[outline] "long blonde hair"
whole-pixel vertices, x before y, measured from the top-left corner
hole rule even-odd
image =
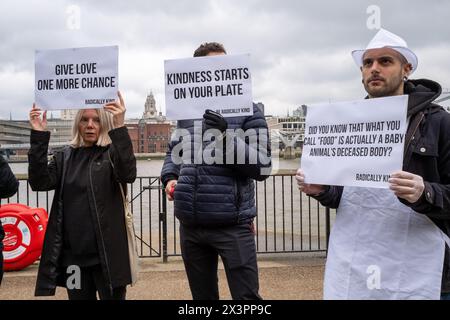
[[[100,123],[100,127],[99,136],[96,145],[104,147],[108,145],[112,142],[108,134],[110,130],[114,129],[113,118],[112,114],[102,109],[95,109],[99,117]],[[77,112],[72,128],[72,137],[71,146],[76,148],[84,146],[84,141],[79,131],[79,124],[85,110],[83,108]]]

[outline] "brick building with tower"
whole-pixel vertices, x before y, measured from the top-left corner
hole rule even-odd
[[[145,104],[145,109],[143,115],[140,119],[130,119],[125,122],[129,132],[129,134],[133,144],[134,153],[166,153],[170,138],[174,125],[163,116],[161,112],[157,112],[156,103],[153,93],[150,93],[147,97]]]

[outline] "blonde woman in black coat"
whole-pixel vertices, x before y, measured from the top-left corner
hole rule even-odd
[[[30,112],[31,136],[31,147],[29,153],[29,182],[34,191],[56,190],[49,218],[39,269],[35,292],[35,296],[47,296],[54,295],[57,286],[66,287],[70,300],[95,300],[98,291],[100,299],[125,299],[127,285],[131,283],[131,278],[123,204],[119,184],[133,183],[136,177],[136,160],[133,153],[131,141],[124,123],[125,107],[123,99],[119,91],[119,100],[105,105],[102,109],[88,109],[79,111],[74,121],[72,145],[59,152],[55,153],[51,161],[47,163],[47,156],[50,133],[47,129],[46,114],[34,105]]]

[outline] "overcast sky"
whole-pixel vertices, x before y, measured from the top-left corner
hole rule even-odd
[[[450,87],[450,0],[420,1],[364,1],[230,0],[174,0],[110,1],[1,0],[0,8],[0,118],[8,118],[11,112],[14,119],[25,119],[34,99],[34,50],[39,49],[51,49],[73,47],[119,45],[119,75],[120,89],[124,95],[129,117],[141,117],[146,96],[151,90],[155,95],[158,109],[165,113],[164,98],[164,59],[189,58],[200,43],[207,41],[223,42],[229,54],[251,53],[254,101],[265,103],[266,114],[283,115],[302,104],[329,101],[355,100],[365,96],[359,72],[350,55],[351,50],[364,48],[377,31],[368,29],[367,20],[374,17],[366,12],[369,6],[376,5],[381,9],[381,26],[402,36],[419,57],[419,68],[412,78],[429,78],[439,82],[446,88]],[[73,4],[80,10],[79,28],[74,20]]]

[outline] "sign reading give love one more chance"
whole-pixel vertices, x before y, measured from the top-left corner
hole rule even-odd
[[[72,109],[100,108],[106,103],[113,101],[117,99],[118,84],[118,46],[75,48],[51,50],[37,50],[35,54],[35,99],[36,105],[43,109],[53,110]]]

